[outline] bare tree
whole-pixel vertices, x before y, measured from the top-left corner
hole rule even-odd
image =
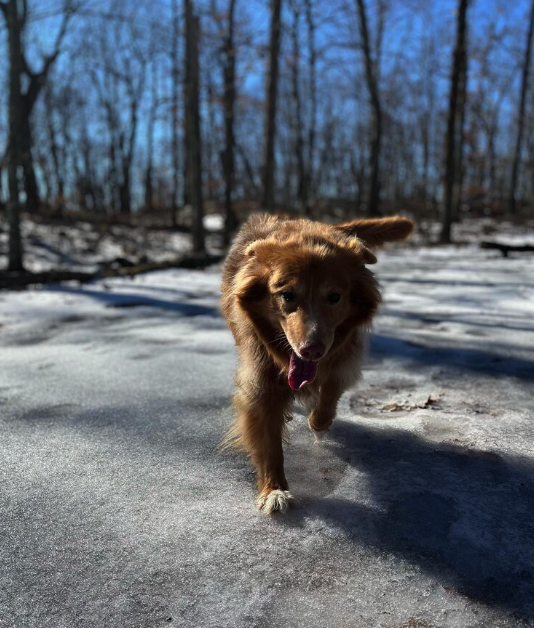
[[[63,8],[63,17],[52,48],[52,52],[42,58],[40,70],[32,69],[27,59],[27,53],[24,47],[24,33],[27,25],[28,15],[27,0],[9,0],[5,2],[0,2],[0,9],[4,17],[8,33],[9,45],[9,53],[10,75],[18,74],[18,92],[10,90],[10,101],[19,111],[17,116],[12,121],[17,123],[17,129],[13,128],[10,121],[9,128],[10,137],[15,139],[20,146],[15,152],[19,152],[19,159],[24,178],[24,189],[26,196],[26,206],[31,211],[35,211],[39,204],[38,188],[32,156],[32,148],[31,117],[35,104],[51,70],[60,53],[69,22],[75,11],[76,7],[72,0],[65,0]],[[10,139],[8,147],[13,145]]]
[[[446,155],[444,189],[444,208],[441,234],[440,239],[442,243],[451,243],[451,228],[453,220],[454,202],[456,195],[459,194],[458,188],[459,154],[458,147],[464,113],[465,100],[462,96],[462,76],[466,76],[467,58],[467,11],[470,0],[459,0],[458,10],[456,43],[454,48],[446,140]]]
[[[459,220],[461,207],[462,195],[462,188],[464,180],[464,170],[465,120],[467,96],[467,49],[465,43],[464,48],[464,54],[461,55],[461,60],[458,79],[458,91],[457,102],[455,151],[454,162],[454,176],[452,206],[452,219],[455,223]]]
[[[0,3],[0,9],[8,31],[9,85],[8,144],[7,149],[9,201],[8,206],[9,224],[10,228],[8,266],[10,270],[23,270],[23,256],[20,232],[20,175],[24,177],[24,187],[27,209],[36,210],[39,203],[38,191],[32,155],[32,139],[30,118],[36,101],[54,63],[59,55],[68,24],[74,11],[74,5],[67,1],[64,6],[65,12],[51,52],[42,59],[41,69],[37,71],[30,68],[24,47],[24,34],[27,23],[28,13],[27,0],[9,0]]]
[[[154,196],[154,132],[158,109],[161,102],[159,94],[158,68],[155,62],[153,52],[151,56],[153,60],[151,71],[151,89],[150,87],[151,98],[146,129],[147,136],[146,137],[147,163],[145,175],[145,188],[144,201],[145,207],[150,213],[154,208],[153,198]]]
[[[306,14],[306,19],[308,31],[308,52],[310,95],[310,108],[308,134],[308,149],[307,160],[302,192],[302,196],[306,214],[310,213],[309,201],[314,174],[315,143],[317,119],[317,76],[316,65],[317,55],[315,37],[315,22],[313,14],[313,4],[312,0],[305,0]]]
[[[223,98],[225,133],[225,144],[223,156],[223,166],[225,181],[224,203],[225,207],[225,219],[223,239],[225,247],[229,245],[232,233],[237,223],[233,207],[233,200],[235,165],[235,103],[236,97],[235,74],[236,48],[234,39],[235,21],[236,0],[229,0],[228,7],[227,27],[223,45],[224,62],[223,69]]]
[[[199,18],[194,14],[192,0],[184,0],[185,5],[186,47],[185,54],[186,62],[185,85],[186,90],[185,117],[186,121],[187,173],[187,181],[192,209],[192,229],[193,251],[198,254],[205,254],[203,214],[201,140],[199,90],[199,54],[198,50],[199,36]]]
[[[25,5],[21,14],[19,4],[13,0],[7,3],[0,3],[0,8],[4,16],[8,30],[10,64],[9,69],[9,110],[7,160],[9,198],[7,206],[7,212],[9,228],[8,259],[8,271],[23,271],[23,253],[20,229],[20,213],[21,209],[20,200],[19,179],[20,169],[22,165],[22,152],[18,137],[22,125],[21,78],[23,71],[22,42],[21,37],[27,15]]]
[[[179,124],[179,100],[180,72],[178,58],[179,23],[178,6],[178,0],[172,0],[172,18],[171,61],[172,99],[171,116],[172,121],[171,125],[172,133],[172,165],[171,206],[171,226],[176,228],[177,222],[178,198],[178,184],[180,168],[179,134],[178,130]]]
[[[532,0],[525,53],[522,69],[521,91],[519,105],[517,136],[513,160],[510,183],[508,206],[508,211],[513,215],[516,210],[516,191],[524,130],[525,110],[526,98],[530,73],[532,50],[532,44],[534,29],[534,0]]]
[[[64,179],[60,154],[60,148],[57,139],[54,121],[54,104],[52,101],[52,96],[51,92],[48,88],[44,93],[45,114],[46,128],[56,183],[56,191],[55,204],[60,214],[61,212],[65,194],[64,191]],[[49,190],[49,195],[52,193]]]
[[[364,56],[366,80],[371,104],[372,113],[371,136],[371,167],[368,206],[368,212],[370,216],[380,215],[380,159],[382,135],[382,111],[380,99],[377,73],[379,64],[373,60],[369,35],[368,22],[364,0],[356,0],[359,19],[361,47]],[[377,50],[381,48],[383,25],[379,30]]]
[[[104,111],[109,135],[109,149],[110,177],[113,185],[111,197],[112,206],[122,214],[129,215],[132,210],[132,178],[134,158],[137,145],[137,134],[141,103],[144,94],[147,68],[149,62],[150,52],[137,42],[142,38],[135,18],[122,21],[116,20],[113,24],[113,28],[102,30],[99,37],[95,42],[92,59],[85,59],[101,106]]]
[[[275,174],[275,144],[279,63],[282,0],[271,0],[271,15],[268,76],[267,87],[267,101],[265,131],[265,151],[263,185],[263,205],[267,211],[273,213],[275,202],[274,196]]]
[[[304,124],[301,99],[300,76],[300,52],[301,48],[299,34],[301,9],[299,0],[292,0],[291,4],[293,15],[293,20],[291,30],[292,52],[291,58],[292,90],[292,95],[294,103],[294,151],[297,168],[297,202],[298,208],[304,216],[307,208],[306,187],[305,154],[303,131],[304,131]]]

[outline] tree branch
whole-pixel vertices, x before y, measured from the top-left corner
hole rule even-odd
[[[26,95],[27,109],[28,115],[30,115],[41,89],[44,84],[52,66],[58,57],[61,51],[61,46],[67,31],[68,25],[76,9],[70,0],[66,0],[64,17],[55,41],[52,52],[44,57],[42,69],[38,72],[32,72],[24,59],[25,71],[30,79],[30,83]]]

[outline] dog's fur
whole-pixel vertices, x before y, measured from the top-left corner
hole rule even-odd
[[[380,295],[375,278],[365,265],[376,263],[376,258],[370,249],[389,241],[403,240],[411,233],[414,224],[406,218],[396,217],[353,221],[344,225],[332,226],[306,220],[293,220],[256,214],[243,226],[230,251],[223,271],[222,294],[223,311],[234,336],[240,357],[234,400],[237,417],[225,441],[245,450],[256,465],[258,478],[258,507],[265,512],[285,511],[292,499],[284,473],[283,442],[284,425],[290,414],[295,393],[309,411],[309,426],[318,437],[322,436],[332,423],[340,395],[358,380],[366,342],[366,330],[380,303]],[[309,345],[323,355],[317,360],[305,360],[302,354]]]

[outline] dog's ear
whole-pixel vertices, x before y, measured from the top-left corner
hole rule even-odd
[[[368,268],[363,268],[354,276],[350,299],[355,309],[354,319],[360,324],[369,324],[376,312],[381,301],[381,297],[376,280],[372,272]]]
[[[348,237],[342,237],[336,244],[345,250],[357,257],[364,265],[377,263],[377,258],[365,245],[360,239],[352,235]],[[335,227],[339,234],[340,228],[338,227]]]
[[[239,303],[244,306],[261,299],[267,294],[267,282],[261,274],[242,272],[236,276],[234,294]]]
[[[245,250],[245,256],[248,260],[255,261],[266,266],[269,265],[269,261],[276,258],[276,249],[278,248],[278,244],[272,240],[259,240],[251,243]]]
[[[237,274],[234,281],[234,294],[238,301],[245,307],[250,304],[263,298],[266,294],[268,290],[267,275],[267,268],[261,261],[260,257],[265,247],[265,241],[256,241],[246,247],[244,254],[243,266]]]
[[[388,242],[405,240],[413,230],[413,222],[409,219],[398,216],[392,217],[369,219],[358,219],[345,224],[336,226],[335,229],[339,230],[345,235],[351,237],[356,237],[369,247],[376,247]]]

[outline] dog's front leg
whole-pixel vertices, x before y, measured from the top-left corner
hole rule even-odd
[[[308,417],[309,426],[317,440],[321,440],[332,423],[336,415],[337,404],[344,390],[337,380],[327,380],[321,387],[317,405]]]
[[[258,508],[267,513],[279,511],[285,513],[292,499],[284,472],[284,461],[282,440],[286,416],[292,401],[291,391],[281,387],[261,391],[247,387],[239,389],[234,398],[237,410],[237,429],[242,444],[257,468]]]

